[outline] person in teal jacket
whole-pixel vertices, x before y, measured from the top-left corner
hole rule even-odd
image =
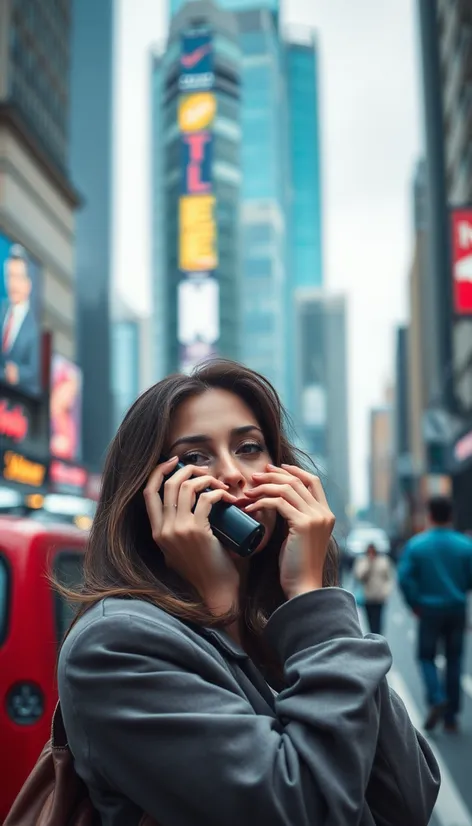
[[[433,497],[428,504],[429,529],[414,537],[406,544],[398,569],[398,581],[407,603],[419,618],[418,639],[418,656],[424,681],[429,709],[424,728],[432,731],[443,717],[446,731],[457,732],[457,717],[460,709],[462,657],[467,608],[467,592],[472,589],[472,540],[452,528],[452,504],[449,499],[442,497]],[[441,643],[446,657],[445,681],[441,682],[435,660]]]

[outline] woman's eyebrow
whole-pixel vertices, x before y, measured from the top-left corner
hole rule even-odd
[[[212,441],[212,437],[205,434],[195,434],[181,437],[172,444],[168,451],[169,455],[178,445],[185,444],[198,444],[207,443]],[[253,431],[257,431],[262,434],[262,430],[256,425],[246,425],[235,428],[231,431],[231,436],[241,435]]]
[[[195,435],[182,437],[175,441],[171,446],[168,451],[169,454],[171,454],[172,450],[179,445],[184,443],[187,444],[199,444],[211,441],[211,437],[207,435],[201,434]]]

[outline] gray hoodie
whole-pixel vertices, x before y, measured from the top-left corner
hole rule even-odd
[[[249,658],[224,631],[192,628],[150,604],[134,600],[107,599],[92,607],[75,625],[61,649],[58,674],[63,716],[77,770],[87,784],[104,826],[134,826],[144,810],[164,826],[404,826],[427,826],[439,789],[439,769],[426,742],[414,728],[401,701],[385,681],[392,659],[385,639],[361,633],[353,596],[339,588],[327,588],[289,600],[273,614],[264,633],[285,667],[286,687],[275,697]]]

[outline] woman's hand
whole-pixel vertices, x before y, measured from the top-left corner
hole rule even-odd
[[[247,497],[255,499],[254,503],[246,507],[245,511],[250,513],[259,509],[275,509],[287,522],[289,531],[288,536],[282,547],[280,558],[280,579],[283,590],[288,599],[306,592],[322,588],[323,570],[329,542],[335,522],[334,516],[330,510],[320,481],[317,477],[295,466],[283,465],[280,469],[268,464],[268,472],[253,474],[254,488],[246,493]]]
[[[171,473],[177,462],[177,456],[155,468],[144,491],[144,497],[154,540],[163,553],[166,563],[197,590],[203,600],[215,615],[223,615],[237,603],[239,588],[239,575],[229,555],[222,547],[212,532],[208,519],[212,506],[221,500],[232,502],[236,499],[227,492],[228,486],[208,474],[208,468],[189,465],[175,472],[164,484],[164,497],[161,501],[160,491],[165,477]]]

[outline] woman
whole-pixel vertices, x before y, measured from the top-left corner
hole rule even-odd
[[[169,376],[142,395],[128,412],[110,448],[104,472],[102,493],[86,556],[83,607],[61,649],[58,674],[63,717],[75,763],[106,826],[137,825],[144,810],[162,826],[260,826],[372,826],[427,826],[440,782],[437,767],[427,744],[412,726],[402,703],[385,682],[392,656],[384,639],[362,637],[352,596],[336,586],[335,559],[331,534],[334,522],[318,478],[301,468],[282,427],[283,411],[273,387],[256,373],[231,362],[211,361],[189,376]],[[207,517],[214,502],[233,502],[265,525],[265,537],[249,562],[225,551],[211,532]],[[178,458],[187,466],[168,478]]]
[[[371,633],[382,634],[383,608],[392,590],[394,578],[392,564],[387,554],[379,554],[375,545],[371,542],[367,547],[365,555],[356,560],[353,573],[355,578],[361,583],[363,592],[362,601],[367,617]]]

